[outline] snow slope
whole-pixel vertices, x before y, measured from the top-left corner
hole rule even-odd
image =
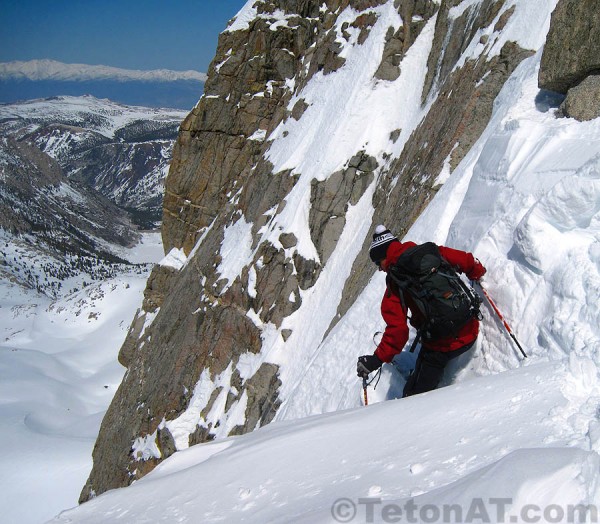
[[[485,133],[405,237],[416,242],[430,240],[475,252],[489,270],[485,286],[533,357],[564,359],[572,352],[600,364],[600,344],[598,331],[600,275],[598,263],[598,228],[600,160],[600,124],[596,121],[582,123],[569,119],[557,119],[538,102],[537,75],[540,55],[527,60],[520,66],[497,99],[494,116]],[[294,418],[355,405],[357,395],[352,390],[354,378],[340,379],[338,369],[351,367],[357,355],[374,349],[371,337],[384,326],[373,304],[378,304],[385,286],[382,274],[376,274],[366,290],[313,356],[310,369],[299,382],[278,417]],[[494,314],[487,308],[481,338],[469,367],[461,371],[462,375],[481,375],[507,370],[519,365],[520,355],[496,323]],[[328,395],[313,395],[314,382],[332,385]]]
[[[107,493],[54,519],[58,522],[189,522],[387,522],[401,510],[409,522],[456,522],[478,514],[482,522],[573,522],[587,510],[591,522],[600,504],[599,340],[600,240],[600,123],[558,119],[536,86],[540,52],[522,63],[499,95],[490,124],[476,145],[450,177],[406,237],[416,241],[430,240],[473,251],[489,269],[484,282],[530,356],[524,361],[488,307],[484,309],[483,333],[473,354],[460,359],[445,379],[454,385],[412,398],[397,400],[404,381],[392,366],[385,366],[377,390],[369,389],[371,406],[361,407],[361,387],[352,371],[357,355],[373,351],[372,334],[383,326],[377,308],[385,284],[378,273],[343,319],[309,357],[286,360],[286,373],[300,377],[286,392],[286,400],[273,423],[246,436],[223,439],[178,452],[133,486]],[[410,354],[399,357],[398,367],[409,367]],[[306,342],[313,335],[302,332]],[[340,241],[352,242],[350,234]]]
[[[443,508],[443,504],[462,504],[466,515],[474,499],[482,498],[490,515],[495,514],[494,498],[513,499],[513,504],[506,503],[507,514],[519,515],[525,506],[532,503],[544,509],[551,504],[572,505],[597,503],[600,456],[591,451],[569,446],[573,433],[563,431],[563,421],[551,413],[569,405],[560,389],[573,373],[563,363],[545,363],[406,399],[294,421],[273,423],[248,435],[196,446],[173,456],[140,481],[127,488],[110,491],[75,509],[63,513],[52,522],[307,522],[350,522],[354,510],[357,522],[390,522],[382,511],[393,504],[403,507],[412,499],[419,517],[428,506]],[[374,520],[368,520],[368,507],[373,511]]]
[[[140,274],[129,274],[91,285],[78,292],[54,301],[4,280],[0,281],[0,419],[0,505],[2,509],[2,521],[8,523],[36,523],[46,520],[63,508],[75,504],[91,467],[91,452],[105,411],[122,379],[124,368],[117,363],[117,355],[135,311],[140,305],[148,274],[148,269]],[[123,253],[138,262],[156,261],[162,254],[161,236],[146,234],[139,246]]]

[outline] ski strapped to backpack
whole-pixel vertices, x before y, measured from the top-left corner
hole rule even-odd
[[[481,319],[480,306],[481,300],[478,294],[460,278],[453,266],[441,255],[438,247],[433,241],[408,248],[389,269],[388,274],[392,281],[396,283],[405,309],[407,301],[418,310],[417,320],[419,324],[417,328],[424,340],[428,340],[455,336],[473,318]]]

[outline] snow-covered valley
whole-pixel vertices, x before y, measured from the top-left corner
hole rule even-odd
[[[92,284],[74,293],[53,300],[5,280],[0,281],[0,408],[0,441],[2,472],[0,479],[3,513],[2,520],[7,523],[42,522],[66,506],[74,505],[91,466],[91,452],[105,411],[126,370],[117,362],[117,355],[135,311],[140,306],[149,269],[146,265],[139,273],[125,273],[105,281]],[[162,247],[158,233],[144,235],[140,244],[123,254],[136,263],[152,263],[162,259]]]

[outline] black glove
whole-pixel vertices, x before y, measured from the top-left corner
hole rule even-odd
[[[357,363],[357,375],[362,378],[366,378],[372,372],[378,369],[382,366],[383,362],[374,354],[372,355],[364,355],[359,357]]]

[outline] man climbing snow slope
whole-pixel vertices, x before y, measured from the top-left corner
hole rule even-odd
[[[478,281],[487,270],[471,253],[429,243],[418,246],[413,242],[400,242],[385,226],[379,225],[375,231],[369,253],[371,259],[381,271],[386,271],[386,288],[381,305],[381,311],[386,327],[381,340],[373,355],[362,355],[357,361],[357,375],[363,378],[381,367],[384,362],[388,363],[401,352],[409,337],[408,320],[416,329],[422,345],[415,366],[404,388],[403,397],[421,393],[435,389],[438,385],[448,362],[471,349],[474,345],[479,332],[479,301],[473,291],[461,281],[456,272],[464,272],[469,280]]]

